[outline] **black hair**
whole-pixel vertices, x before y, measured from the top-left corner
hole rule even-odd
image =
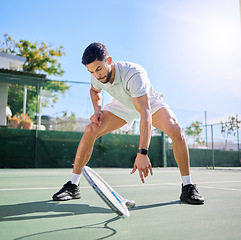
[[[95,60],[102,61],[108,58],[109,56],[107,49],[104,44],[93,42],[95,43],[90,44],[85,50],[82,57],[82,64],[85,65],[89,64],[95,61]]]

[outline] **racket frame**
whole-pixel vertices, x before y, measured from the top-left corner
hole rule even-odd
[[[93,170],[90,167],[86,166],[82,168],[82,172],[86,179],[95,191],[102,199],[112,210],[114,212],[119,216],[123,218],[129,217],[130,215],[129,211],[126,205],[126,202],[129,201],[120,196],[110,185]],[[109,192],[115,197],[120,204],[121,208],[122,209],[120,209],[113,204],[112,202],[106,195],[98,186],[95,182],[91,177],[89,173],[91,173],[95,175],[104,185]]]

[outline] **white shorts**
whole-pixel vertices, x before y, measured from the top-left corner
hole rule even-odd
[[[122,119],[126,121],[127,124],[122,127],[123,130],[128,131],[131,127],[134,122],[134,120],[140,118],[140,114],[137,110],[133,110],[129,109],[115,99],[113,99],[112,102],[104,106],[103,110],[109,111],[110,112]],[[160,98],[160,97],[150,103],[151,107],[151,111],[152,115],[158,110],[161,108],[165,107],[169,107],[168,106],[164,101],[163,97]]]

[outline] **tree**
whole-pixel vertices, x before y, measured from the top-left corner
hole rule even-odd
[[[39,43],[38,41],[34,43],[26,40],[21,40],[17,43],[7,34],[4,35],[4,41],[0,40],[0,51],[14,55],[21,56],[25,57],[27,59],[23,65],[21,70],[27,72],[41,74],[53,75],[58,76],[62,76],[64,73],[60,63],[55,59],[65,55],[64,46],[56,47],[52,44],[47,45],[43,42]],[[13,113],[22,111],[23,95],[23,86],[9,84],[8,104],[9,104]],[[64,94],[69,88],[65,82],[47,81],[44,89],[50,90],[52,94],[52,99],[44,102],[43,107],[47,107],[51,106],[58,101],[58,97],[57,93],[61,93]],[[35,87],[29,86],[28,88],[27,111],[29,115],[33,116],[36,111],[37,99],[37,91]]]
[[[235,118],[237,117],[231,117],[231,115],[228,119],[230,120],[226,122],[222,122],[221,120],[221,132],[223,135],[225,139],[225,150],[227,147],[228,136],[231,135],[236,136],[237,131],[240,127],[239,124],[240,126],[240,121],[237,121],[239,120]]]
[[[195,122],[193,122],[189,125],[191,126],[186,127],[185,131],[186,135],[190,136],[194,138],[194,145],[196,141],[197,144],[201,144],[205,142],[201,140],[201,134],[203,130],[200,126],[201,124],[202,126],[202,123],[197,121]]]
[[[58,124],[58,125],[62,126],[60,125],[64,126],[65,129],[63,130],[71,131],[75,131],[76,129],[76,118],[75,113],[71,112],[71,114],[68,118],[68,114],[67,112],[63,112],[63,116],[59,118],[59,117],[57,118]]]

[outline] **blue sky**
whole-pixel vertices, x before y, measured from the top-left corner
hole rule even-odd
[[[2,1],[0,11],[0,37],[7,33],[16,41],[23,39],[48,43],[54,43],[65,47],[66,56],[61,59],[62,67],[65,71],[65,75],[56,79],[74,81],[89,82],[89,74],[80,62],[83,51],[91,42],[101,42],[105,44],[114,60],[135,62],[141,64],[147,71],[152,84],[157,91],[163,92],[168,105],[176,111],[184,114],[189,111],[195,113],[216,113],[219,117],[239,114],[241,119],[241,41],[239,7],[239,0],[130,0],[115,1],[105,0],[100,1],[94,0],[90,1],[74,0],[65,1],[61,0],[41,1],[22,0],[22,1],[13,0],[11,1]],[[76,112],[76,116],[91,115],[90,104],[88,97],[88,86],[72,85],[71,92],[61,99],[54,109],[45,109],[42,113],[49,114],[60,111]],[[105,94],[105,102],[110,101],[109,97]]]

